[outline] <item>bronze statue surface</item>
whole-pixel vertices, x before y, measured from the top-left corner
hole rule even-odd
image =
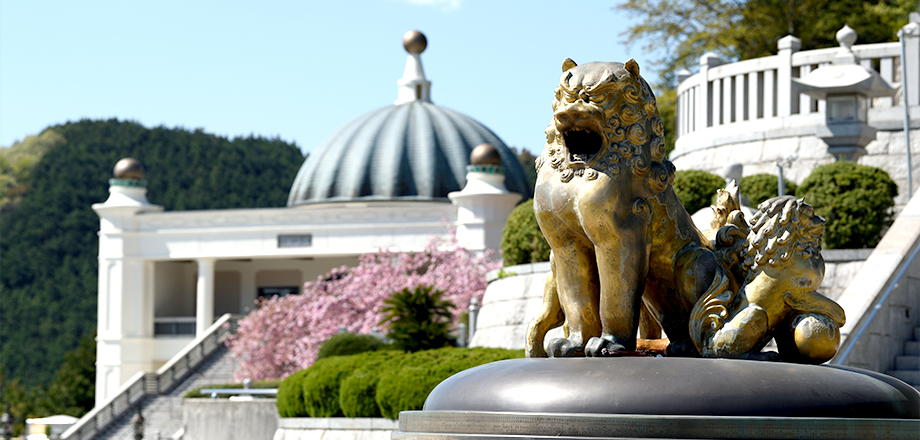
[[[824,263],[819,254],[823,223],[810,206],[789,196],[765,201],[750,228],[740,210],[736,186],[719,192],[711,236],[704,235],[695,226],[672,187],[674,167],[665,157],[663,133],[653,94],[634,63],[591,63],[579,66],[567,58],[553,104],[553,118],[546,132],[548,143],[538,159],[534,206],[535,216],[552,250],[552,273],[546,280],[542,312],[529,327],[525,346],[528,357],[624,354],[636,349],[640,326],[643,338],[658,338],[662,328],[668,336],[668,355],[788,360],[819,364],[835,354],[844,310],[815,291],[823,278]],[[545,332],[563,324],[566,337],[551,340],[544,351]],[[781,353],[759,354],[764,345],[775,336]]]

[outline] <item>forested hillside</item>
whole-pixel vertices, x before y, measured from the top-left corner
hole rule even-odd
[[[136,123],[114,120],[103,121],[86,120],[50,127],[41,135],[55,139],[54,145],[16,185],[24,190],[19,205],[0,214],[0,256],[2,263],[0,274],[0,363],[7,381],[18,378],[26,388],[48,384],[63,361],[65,352],[76,349],[82,336],[92,336],[96,325],[97,261],[99,220],[90,205],[105,201],[114,164],[122,157],[138,158],[147,168],[148,197],[152,203],[164,206],[168,210],[207,209],[284,206],[293,179],[303,160],[300,150],[294,145],[279,140],[255,137],[228,139],[201,132],[159,127],[150,129]]]

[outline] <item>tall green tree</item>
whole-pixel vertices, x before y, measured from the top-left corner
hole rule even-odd
[[[775,54],[777,41],[787,35],[792,35],[802,40],[802,50],[836,46],[835,33],[847,23],[859,34],[858,44],[877,43],[897,40],[897,31],[907,23],[909,11],[917,11],[918,5],[914,0],[867,1],[861,0],[624,0],[613,8],[627,13],[636,22],[620,33],[626,45],[639,45],[649,53],[657,54],[652,67],[663,74],[666,84],[672,88],[677,70],[696,68],[699,57],[709,51],[718,53],[727,61],[760,57]]]
[[[122,157],[136,157],[146,166],[150,201],[169,210],[238,208],[284,206],[292,182],[304,158],[296,146],[279,140],[254,137],[229,139],[202,132],[160,127],[148,128],[136,123],[111,119],[104,121],[85,120],[49,127],[64,139],[35,164],[24,183],[29,187],[17,209],[0,214],[2,269],[0,273],[0,291],[3,317],[0,321],[0,362],[9,381],[16,379],[28,389],[51,383],[65,359],[65,354],[77,347],[81,338],[92,334],[96,326],[99,217],[91,210],[91,204],[105,201],[114,164]]]
[[[8,148],[0,148],[0,212],[14,209],[21,201],[22,197],[29,189],[28,182],[33,168],[46,153],[63,142],[63,136],[51,129],[47,129],[38,135],[30,136]]]

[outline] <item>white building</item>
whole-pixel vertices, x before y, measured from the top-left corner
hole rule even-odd
[[[419,54],[426,48],[423,34],[410,31],[403,40],[409,54],[404,75],[399,81],[396,104],[369,112],[340,129],[308,156],[292,185],[287,207],[273,208],[169,212],[148,201],[143,168],[136,160],[122,160],[116,167],[107,201],[93,206],[100,218],[96,405],[106,402],[128,379],[140,372],[153,372],[180,351],[224,313],[246,314],[259,296],[293,293],[334,267],[357,264],[357,256],[384,248],[420,251],[433,236],[446,235],[449,225],[456,227],[460,244],[472,250],[498,249],[502,229],[511,210],[523,196],[529,198],[533,192],[517,159],[501,140],[486,127],[464,115],[430,103],[430,82],[425,78]],[[471,151],[484,142],[495,147],[476,150],[476,163],[470,164]]]

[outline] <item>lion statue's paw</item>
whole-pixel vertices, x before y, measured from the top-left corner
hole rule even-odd
[[[547,353],[549,357],[572,357],[579,356],[580,347],[573,342],[565,338],[557,338],[550,340],[547,346]]]
[[[619,352],[627,351],[626,350],[625,346],[618,341],[616,337],[608,335],[600,337],[593,337],[588,340],[585,349],[586,356],[591,357],[602,357],[614,355]]]

